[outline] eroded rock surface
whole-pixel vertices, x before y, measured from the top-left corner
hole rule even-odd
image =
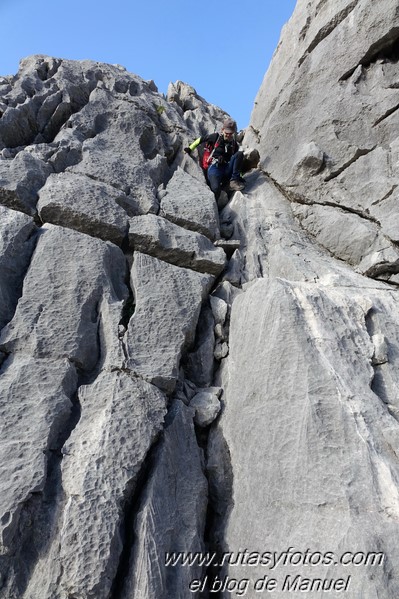
[[[182,351],[192,345],[202,303],[212,285],[213,277],[172,265],[147,255],[136,252],[132,269],[132,286],[136,301],[135,312],[129,323],[126,339],[126,351],[127,357],[125,365],[129,370],[170,393],[174,389],[178,376],[178,370]],[[154,281],[157,281],[157,286],[154,290]]]
[[[285,27],[271,65],[257,96],[246,141],[258,143],[262,168],[269,173],[292,202],[301,204],[297,209],[304,228],[315,236],[316,241],[340,259],[347,259],[362,272],[385,279],[398,272],[397,226],[399,217],[397,205],[398,172],[397,167],[399,122],[397,93],[398,79],[398,19],[396,3],[389,0],[378,6],[366,0],[343,0],[335,4],[315,1],[298,2],[292,18]],[[341,251],[341,246],[352,247],[354,235],[357,239],[357,247],[352,257]],[[347,227],[340,225],[346,216],[350,223]],[[320,207],[332,207],[329,212]]]
[[[190,268],[196,271],[219,276],[226,264],[226,257],[224,251],[220,248],[215,247],[209,239],[203,235],[190,231],[172,223],[166,219],[149,214],[143,216],[131,218],[129,222],[129,241],[134,250],[148,254],[184,268]]]
[[[399,212],[395,203],[398,124],[396,89],[398,13],[396,4],[388,1],[377,7],[368,1],[300,2],[285,29],[258,96],[244,143],[255,143],[261,155],[261,173],[249,175],[250,187],[243,198],[237,193],[221,214],[222,225],[232,228],[231,237],[241,241],[230,262],[224,279],[243,288],[232,304],[228,343],[230,352],[222,362],[217,381],[224,389],[222,414],[210,432],[208,465],[218,518],[214,524],[214,547],[227,557],[217,576],[237,578],[237,559],[241,559],[239,577],[247,581],[245,597],[258,597],[254,583],[266,575],[276,580],[272,595],[282,599],[290,593],[309,593],[309,597],[323,597],[329,585],[333,597],[342,592],[351,599],[396,596],[399,591],[398,506],[398,422],[396,377],[398,353],[397,288],[398,254],[395,225]],[[283,557],[277,565],[262,562],[262,550]],[[331,562],[305,562],[315,552],[331,556]],[[370,554],[378,554],[378,560],[370,561]]]
[[[182,566],[160,578],[153,577],[163,559],[162,550],[205,550],[204,532],[208,505],[204,453],[197,440],[194,421],[195,411],[185,405],[198,390],[186,376],[182,363],[193,349],[200,313],[216,278],[226,266],[225,252],[212,244],[219,235],[217,206],[197,162],[183,155],[182,149],[199,131],[186,125],[185,112],[209,129],[226,117],[224,111],[210,105],[185,84],[179,82],[172,102],[157,92],[155,85],[130,74],[122,67],[37,56],[22,60],[18,75],[1,80],[0,127],[0,363],[1,458],[0,487],[0,595],[6,599],[65,599],[72,597],[115,598],[125,587],[137,597],[148,586],[154,598],[164,593],[185,594],[192,576],[203,574],[204,568]],[[161,195],[185,204],[183,219],[177,225],[172,215],[177,206],[170,202],[170,220],[157,215]],[[133,522],[142,501],[146,514],[133,540],[141,559],[131,562]],[[156,529],[159,561],[154,560],[147,543]],[[180,107],[181,99],[189,88],[196,106]],[[162,505],[166,511],[153,523],[151,514],[154,505]],[[141,563],[152,563],[147,584]],[[177,384],[185,403],[171,397]],[[166,536],[168,527],[173,525],[174,535]]]
[[[259,597],[255,583],[265,575],[276,580],[272,595],[282,599],[290,592],[318,599],[328,591],[352,599],[390,599],[399,596],[399,499],[398,300],[399,262],[397,225],[398,73],[398,10],[393,1],[341,0],[334,2],[300,0],[284,31],[259,95],[242,146],[260,167],[246,175],[246,193],[224,194],[218,210],[197,161],[182,152],[187,143],[221,123],[226,114],[180,81],[170,85],[166,98],[150,83],[117,66],[36,56],[23,60],[17,76],[0,79],[0,408],[0,596],[9,599],[162,599],[212,596],[216,580],[235,579],[239,584],[221,589],[219,596]],[[288,556],[274,566],[262,553]],[[188,552],[199,552],[198,559],[187,559]]]

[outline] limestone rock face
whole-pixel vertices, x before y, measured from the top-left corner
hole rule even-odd
[[[190,141],[220,125],[226,114],[200,97],[192,87],[179,81],[170,85],[166,98],[154,86],[118,66],[37,56],[22,60],[17,76],[0,78],[0,596],[5,599],[177,599],[244,596],[250,599],[269,592],[277,599],[300,594],[319,599],[326,594],[354,599],[391,599],[399,597],[399,364],[397,155],[398,151],[398,8],[392,0],[298,1],[259,93],[242,148],[261,165],[247,174],[245,193],[224,194],[218,207],[196,159],[182,150]]]
[[[160,208],[160,214],[171,221],[192,230],[197,231],[205,235],[214,240],[220,237],[219,228],[219,218],[216,201],[213,194],[210,189],[204,189],[204,182],[196,181],[179,167],[169,182],[162,197]],[[196,208],[196,212],[193,211],[193,203]],[[190,201],[186,201],[189,196]]]
[[[1,503],[1,527],[0,556],[13,556],[20,545],[25,543],[29,535],[29,523],[35,510],[36,498],[43,494],[45,489],[50,452],[55,450],[60,432],[68,423],[72,408],[72,399],[77,386],[77,377],[75,369],[67,360],[61,360],[51,363],[28,356],[13,356],[4,362],[1,372],[2,382],[0,404],[2,434],[0,443],[1,463],[0,472],[2,484]],[[32,393],[32,388],[38,390]]]
[[[172,392],[178,377],[178,368],[182,351],[193,343],[195,331],[202,303],[213,282],[213,277],[172,265],[136,251],[131,275],[134,294],[136,303],[135,312],[129,323],[126,341],[126,368],[168,392]],[[157,287],[154,291],[153,281],[157,281]]]
[[[96,182],[86,176],[72,174],[68,172],[57,174],[51,174],[40,191],[37,207],[40,218],[46,222],[74,229],[116,244],[121,245],[126,237],[128,229],[128,217],[126,211],[119,203],[127,202],[127,197],[113,187],[100,182]]]
[[[146,597],[150,598],[184,596],[183,589],[188,589],[191,581],[205,576],[205,568],[200,564],[194,564],[191,569],[179,564],[168,563],[166,559],[161,564],[155,556],[165,557],[173,546],[174,551],[205,552],[204,534],[206,517],[207,482],[203,470],[203,456],[196,443],[192,411],[180,402],[176,402],[172,407],[165,423],[164,437],[156,449],[156,466],[144,490],[134,526],[136,542],[133,546],[129,570],[122,596],[127,599]]]
[[[0,347],[7,353],[27,354],[37,358],[68,359],[80,368],[91,371],[101,358],[101,348],[98,338],[101,321],[105,318],[102,308],[105,303],[119,303],[120,309],[128,294],[124,281],[126,265],[125,259],[121,251],[115,246],[65,228],[48,225],[42,228],[24,283],[23,292],[12,320],[3,328],[0,338]],[[117,332],[117,320],[114,324]],[[84,254],[85,260],[80,259]]]
[[[220,580],[238,578],[246,582],[245,597],[258,597],[257,580],[273,579],[273,597],[284,599],[289,593],[323,597],[330,586],[331,596],[361,597],[387,599],[399,593],[398,500],[398,479],[397,342],[399,333],[397,283],[398,255],[395,225],[399,211],[395,199],[398,132],[396,87],[399,14],[395,2],[386,1],[377,7],[368,1],[310,2],[299,0],[292,18],[285,27],[256,102],[244,142],[259,148],[262,172],[249,174],[246,197],[236,194],[220,215],[222,224],[232,228],[231,238],[241,240],[229,263],[223,279],[243,289],[231,305],[227,357],[222,359],[216,381],[223,389],[221,415],[211,429],[208,446],[211,497],[218,517],[214,523],[214,545],[225,558],[217,573]]]
[[[0,328],[2,328],[11,318],[16,307],[18,299],[22,289],[22,282],[34,248],[36,227],[31,218],[19,212],[11,210],[3,206],[0,206]]]
[[[197,440],[193,410],[172,395],[177,383],[186,403],[198,391],[182,367],[195,346],[200,314],[215,281],[226,265],[225,252],[212,243],[219,236],[217,204],[196,161],[183,155],[182,148],[198,135],[198,130],[187,125],[180,99],[184,86],[169,101],[157,91],[155,85],[127,72],[124,68],[87,61],[76,62],[35,55],[21,62],[18,75],[0,80],[0,398],[1,427],[0,450],[0,596],[5,599],[65,599],[73,597],[107,599],[126,591],[129,595],[155,597],[171,592],[174,596],[185,595],[192,577],[205,574],[205,567],[195,565],[166,570],[163,552],[176,549],[204,551],[208,499],[203,442]],[[214,130],[213,115],[220,123],[226,114],[199,97],[190,109],[191,118]],[[169,198],[164,207],[170,219],[157,215],[162,195]],[[152,556],[151,539],[156,534],[157,559]],[[155,521],[152,516],[154,506],[165,508]],[[142,510],[141,524],[136,524],[139,504]],[[151,563],[152,571],[144,572],[141,565]],[[173,218],[181,205],[183,219]]]
[[[163,218],[149,214],[138,217],[134,217],[129,220],[129,241],[135,250],[149,254],[181,267],[186,267],[201,272],[217,275],[222,271],[226,263],[226,257],[223,250],[214,246],[210,240],[203,235],[189,231]]]
[[[300,551],[333,552],[338,559],[347,551],[369,553],[379,549],[393,568],[398,558],[398,500],[397,489],[398,464],[390,449],[398,444],[399,427],[393,410],[386,405],[386,400],[397,402],[395,389],[383,374],[378,384],[376,367],[371,365],[374,347],[370,334],[374,311],[378,316],[378,329],[383,334],[392,326],[398,331],[398,323],[392,321],[396,299],[396,291],[356,287],[351,288],[277,279],[258,281],[234,303],[232,315],[229,358],[235,367],[229,371],[224,384],[228,387],[225,411],[221,419],[218,432],[228,445],[233,469],[234,504],[225,530],[225,542],[228,550],[237,552],[243,547],[272,547],[281,554],[291,546]],[[387,580],[382,567],[364,567],[361,574],[346,567],[320,565],[301,569],[302,576],[310,578],[346,578],[351,573],[350,596],[378,596],[384,588],[387,597],[398,592],[397,580]],[[280,583],[276,597],[285,597],[282,586],[287,576],[296,577],[299,566],[289,565],[275,568],[273,576]],[[243,566],[242,576],[255,581],[264,575],[264,567]],[[389,359],[393,369],[398,358],[394,349]],[[250,514],[244,515],[242,508],[251,504]],[[260,326],[256,340],[251,331]],[[233,577],[234,566],[225,570]]]
[[[396,2],[387,0],[377,6],[368,0],[331,2],[299,1],[291,19],[284,29],[273,60],[257,96],[245,142],[258,144],[262,167],[282,188],[291,201],[306,206],[306,217],[301,219],[303,226],[328,250],[336,257],[347,260],[336,246],[352,246],[353,236],[357,237],[357,255],[351,256],[352,264],[372,276],[386,277],[398,272],[398,174],[397,170],[399,121],[397,93],[398,77],[398,15]],[[347,217],[353,226],[341,227],[339,222]],[[328,205],[334,209],[328,213],[319,207]],[[331,223],[329,235],[325,234],[327,219]]]
[[[157,388],[119,372],[103,372],[92,385],[82,386],[79,391],[79,398],[82,408],[81,419],[63,449],[62,473],[66,497],[61,532],[56,544],[62,549],[52,568],[54,580],[58,580],[57,596],[62,597],[67,591],[84,589],[87,594],[94,594],[98,597],[108,597],[116,573],[123,544],[120,529],[124,516],[128,494],[135,488],[145,457],[161,429],[166,411],[165,398]],[[58,565],[59,573],[54,573]]]

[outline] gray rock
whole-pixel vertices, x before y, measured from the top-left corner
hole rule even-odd
[[[228,115],[218,107],[209,103],[197,93],[193,87],[181,81],[177,81],[169,84],[166,97],[169,102],[178,106],[184,115],[184,119],[194,139],[200,137],[205,130],[210,133],[214,131],[217,124],[220,129],[223,122]]]
[[[304,206],[300,205],[294,207],[293,212],[299,219],[302,226],[315,237],[318,242],[335,256],[356,267],[359,272],[366,273],[382,264],[394,262],[399,259],[399,253],[392,242],[383,235],[377,223],[352,213],[332,207],[320,205]]]
[[[202,309],[200,315],[196,335],[195,344],[192,350],[188,354],[184,366],[187,377],[198,387],[208,387],[212,384],[215,364],[213,355],[215,343],[215,336],[214,332],[215,322],[212,311],[206,303]]]
[[[242,293],[242,290],[232,285],[226,281],[222,281],[216,288],[212,293],[212,297],[216,297],[221,299],[227,304],[228,308],[228,312],[227,317],[229,317],[229,310],[235,298]]]
[[[189,348],[193,341],[202,303],[213,281],[213,277],[175,266],[139,252],[135,252],[131,276],[136,305],[134,314],[129,323],[126,341],[127,360],[125,365],[128,369],[169,393],[173,391],[177,380],[180,360],[183,352]]]
[[[32,531],[39,508],[40,502],[44,495],[51,451],[56,450],[64,430],[67,426],[72,407],[71,400],[77,387],[77,377],[74,366],[66,360],[57,361],[37,360],[25,355],[10,357],[3,363],[0,374],[1,379],[0,400],[1,429],[0,444],[0,477],[1,483],[0,506],[0,556],[18,555]],[[34,535],[30,540],[31,549],[40,544],[40,538]],[[0,562],[0,572],[3,577],[9,573],[3,569],[4,562]],[[18,563],[17,558],[14,563],[14,568]]]
[[[67,358],[84,370],[92,370],[100,359],[105,359],[106,346],[99,344],[99,332],[107,327],[107,314],[115,305],[120,316],[123,302],[129,292],[124,284],[126,263],[123,254],[117,247],[74,231],[48,224],[40,236],[24,281],[23,292],[13,319],[2,330],[0,341],[3,351],[56,360]],[[113,318],[116,340],[118,321]]]
[[[215,420],[219,413],[221,408],[220,402],[217,396],[211,392],[203,391],[194,396],[190,403],[190,407],[195,410],[195,415],[194,420],[197,425],[201,427],[207,427]]]
[[[357,213],[365,222],[357,227],[357,235],[353,236],[353,227],[335,228],[331,222],[329,236],[333,247],[344,245],[348,250],[353,243],[356,254],[362,244],[367,253],[371,230],[379,228],[381,245],[397,241],[399,217],[397,198],[398,176],[395,168],[398,144],[399,122],[395,45],[396,41],[397,13],[395,2],[385,0],[383,10],[365,1],[341,1],[333,4],[301,1],[284,30],[269,70],[259,91],[244,143],[258,148],[261,156],[261,167],[270,174],[291,200],[300,198],[302,202],[323,204]],[[398,272],[397,252],[393,250],[377,269],[361,270],[379,278],[387,273]],[[357,263],[366,258],[365,254],[357,257]],[[370,227],[370,220],[374,221],[375,227]],[[332,57],[327,63],[325,56]]]
[[[214,329],[215,335],[216,338],[221,340],[224,341],[226,340],[226,337],[223,326],[220,324],[216,324]]]
[[[219,341],[218,341],[215,346],[214,353],[214,357],[218,362],[227,356],[229,352],[229,348],[228,344],[224,341],[223,342]]]
[[[217,324],[224,325],[227,316],[228,306],[226,302],[222,299],[216,296],[212,295],[211,294],[210,298],[210,303],[215,322]]]
[[[388,354],[388,349],[386,339],[381,333],[377,333],[371,336],[374,347],[374,353],[372,359],[372,365],[379,365],[387,363],[389,361]]]
[[[24,212],[30,215],[34,215],[38,196],[38,191],[44,184],[47,178],[52,171],[51,167],[42,160],[36,158],[28,152],[22,151],[17,154],[15,158],[7,160],[0,160],[0,203],[10,208]]]
[[[74,229],[92,236],[121,245],[128,232],[128,217],[125,211],[118,203],[127,199],[125,195],[109,185],[95,182],[85,176],[67,172],[63,173],[50,175],[45,184],[39,192],[38,212],[43,222],[47,222]]]
[[[14,211],[0,205],[0,330],[12,318],[20,295],[21,295],[23,279],[29,263],[34,247],[35,240],[34,235],[37,229],[32,219],[24,214]]]
[[[390,367],[383,372],[384,384],[372,384],[375,372],[370,364],[375,350],[370,334],[381,334],[388,338],[398,330],[399,322],[392,309],[396,302],[396,292],[387,288],[359,287],[333,286],[268,279],[257,281],[233,302],[230,338],[229,366],[222,384],[226,388],[225,410],[218,424],[220,434],[227,444],[231,458],[234,504],[230,502],[229,518],[225,520],[224,546],[233,551],[262,542],[284,552],[289,547],[317,547],[319,552],[332,551],[339,558],[346,551],[383,551],[389,568],[396,570],[398,551],[398,526],[396,520],[386,520],[386,514],[396,513],[397,505],[395,490],[398,465],[391,448],[399,437],[399,426],[377,394],[382,387],[391,398],[393,374],[399,353],[393,348],[389,355]],[[312,578],[351,577],[351,596],[393,596],[398,586],[397,577],[387,577],[382,567],[344,567],[337,565],[332,569],[321,566],[312,567]],[[281,586],[287,575],[298,575],[298,566],[289,565],[276,568],[274,576],[279,582],[277,597],[283,597]],[[253,581],[264,575],[264,567],[245,566],[239,575]],[[232,576],[235,569],[226,567],[222,574]],[[370,516],[370,505],[376,507]]]
[[[214,195],[204,181],[202,184],[193,177],[186,173],[179,167],[171,179],[166,186],[165,193],[162,198],[160,208],[160,215],[179,225],[208,236],[212,241],[220,237],[219,226],[219,219],[217,206]]]
[[[311,240],[309,236],[304,234],[303,230],[293,216],[291,203],[268,178],[261,174],[250,174],[252,189],[246,193],[246,201],[242,201],[240,194],[236,194],[223,214],[235,213],[234,222],[234,237],[241,240],[240,249],[235,251],[222,278],[235,287],[245,285],[256,279],[268,276],[285,278],[289,280],[328,281],[334,279],[341,280],[342,284],[355,285],[363,284],[361,277],[354,276],[353,270],[340,261],[332,261],[330,255]],[[373,258],[372,264],[380,261]]]
[[[303,176],[316,175],[322,170],[324,163],[324,154],[320,148],[313,142],[306,144],[300,148],[299,154],[296,162],[294,168],[296,172],[296,176]]]
[[[158,216],[150,214],[129,219],[129,241],[134,250],[149,254],[178,266],[216,275],[220,274],[226,263],[226,257],[224,251],[220,248],[216,248],[208,238],[201,234],[189,231]]]
[[[174,551],[193,552],[204,552],[206,548],[204,541],[207,501],[207,483],[204,473],[203,455],[197,444],[192,418],[193,411],[180,402],[175,402],[166,422],[164,436],[157,449],[153,459],[154,466],[144,491],[134,524],[135,541],[130,566],[124,590],[120,597],[124,599],[140,599],[144,597],[151,599],[188,596],[191,580],[205,577],[205,568],[198,563],[191,566],[178,564],[174,566],[165,564],[165,555]]]
[[[142,381],[132,379],[124,373],[101,374],[92,385],[80,387],[79,400],[82,407],[82,413],[80,421],[63,449],[64,457],[62,467],[63,487],[65,498],[59,534],[54,541],[53,561],[46,563],[52,573],[53,597],[63,597],[68,593],[87,596],[94,595],[100,599],[108,597],[111,585],[116,573],[123,545],[120,530],[126,504],[133,495],[139,474],[147,454],[161,429],[166,410],[165,398],[158,389]]]
[[[184,241],[171,243],[163,228],[176,228],[193,240],[204,223],[212,240],[212,205],[199,202],[203,191],[210,195],[196,156],[185,155],[182,149],[197,137],[219,126],[226,115],[180,81],[169,87],[167,100],[153,86],[116,65],[33,57],[22,62],[17,76],[0,79],[0,152],[1,203],[34,214],[37,196],[54,180],[86,180],[92,193],[104,188],[136,223],[156,222],[155,233],[137,229],[138,241],[166,260],[171,247],[180,267],[125,247],[126,257],[116,245],[73,230],[46,224],[28,267],[18,267],[22,292],[15,290],[0,344],[0,383],[4,398],[1,445],[3,475],[0,479],[3,506],[0,593],[6,599],[65,599],[69,597],[188,597],[190,580],[207,574],[202,567],[165,567],[165,551],[270,551],[302,550],[332,552],[339,558],[345,551],[383,551],[384,566],[287,566],[240,565],[239,579],[250,584],[245,597],[257,597],[253,584],[266,573],[277,577],[276,599],[286,595],[282,588],[286,575],[326,579],[351,576],[347,599],[391,599],[399,595],[398,554],[399,328],[396,288],[399,280],[397,174],[399,144],[397,47],[399,26],[396,2],[299,0],[290,23],[286,26],[259,94],[243,144],[250,162],[260,156],[259,170],[246,174],[246,194],[235,193],[222,209],[220,229],[237,246],[213,296],[215,318],[207,298],[215,278],[182,267],[192,252]],[[201,400],[203,392],[220,404],[215,384],[223,388],[223,411],[212,425]],[[210,429],[193,431],[194,409],[173,399],[164,425],[165,397],[150,382],[187,403],[200,404],[196,419]],[[171,200],[167,218],[185,218],[179,225],[153,215]],[[90,235],[109,235],[103,214]],[[227,562],[217,574],[238,577],[238,568]],[[207,457],[206,481],[195,431]],[[61,189],[54,218],[66,212],[68,202],[60,202]],[[131,291],[125,284],[127,266],[132,260]],[[96,210],[78,212],[96,223]],[[114,203],[108,219],[115,224]],[[69,203],[81,202],[74,191]],[[207,506],[207,479],[211,504]]]
[[[80,120],[89,121],[93,119],[98,123],[96,135],[84,143],[82,159],[77,165],[70,167],[71,172],[84,174],[115,187],[136,200],[143,212],[155,212],[158,208],[156,197],[156,189],[160,183],[166,167],[166,158],[162,156],[163,146],[161,138],[150,115],[146,113],[149,108],[145,100],[142,104],[143,110],[135,109],[135,104],[114,98],[107,89],[99,89],[91,94],[91,102],[72,121],[73,127],[79,127]],[[131,135],[134,130],[140,131],[138,135]]]

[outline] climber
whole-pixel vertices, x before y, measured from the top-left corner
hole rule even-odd
[[[220,134],[216,132],[202,136],[194,141],[190,146],[184,148],[184,151],[189,154],[202,143],[206,144],[204,155],[202,159],[202,167],[205,172],[209,185],[215,196],[218,201],[222,186],[230,180],[229,187],[231,191],[243,190],[245,186],[245,181],[240,175],[243,159],[243,153],[239,150],[239,146],[236,139],[237,127],[236,123],[231,117],[224,120]]]

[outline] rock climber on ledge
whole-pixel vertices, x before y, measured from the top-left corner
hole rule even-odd
[[[236,123],[232,118],[227,118],[223,123],[221,132],[208,134],[197,139],[189,146],[183,149],[188,155],[201,144],[205,143],[205,150],[202,159],[201,165],[206,175],[209,185],[215,196],[218,201],[222,186],[230,180],[229,187],[231,191],[236,191],[243,190],[245,186],[245,182],[240,173],[243,161],[243,154],[239,149],[239,145],[236,139],[237,127]]]

